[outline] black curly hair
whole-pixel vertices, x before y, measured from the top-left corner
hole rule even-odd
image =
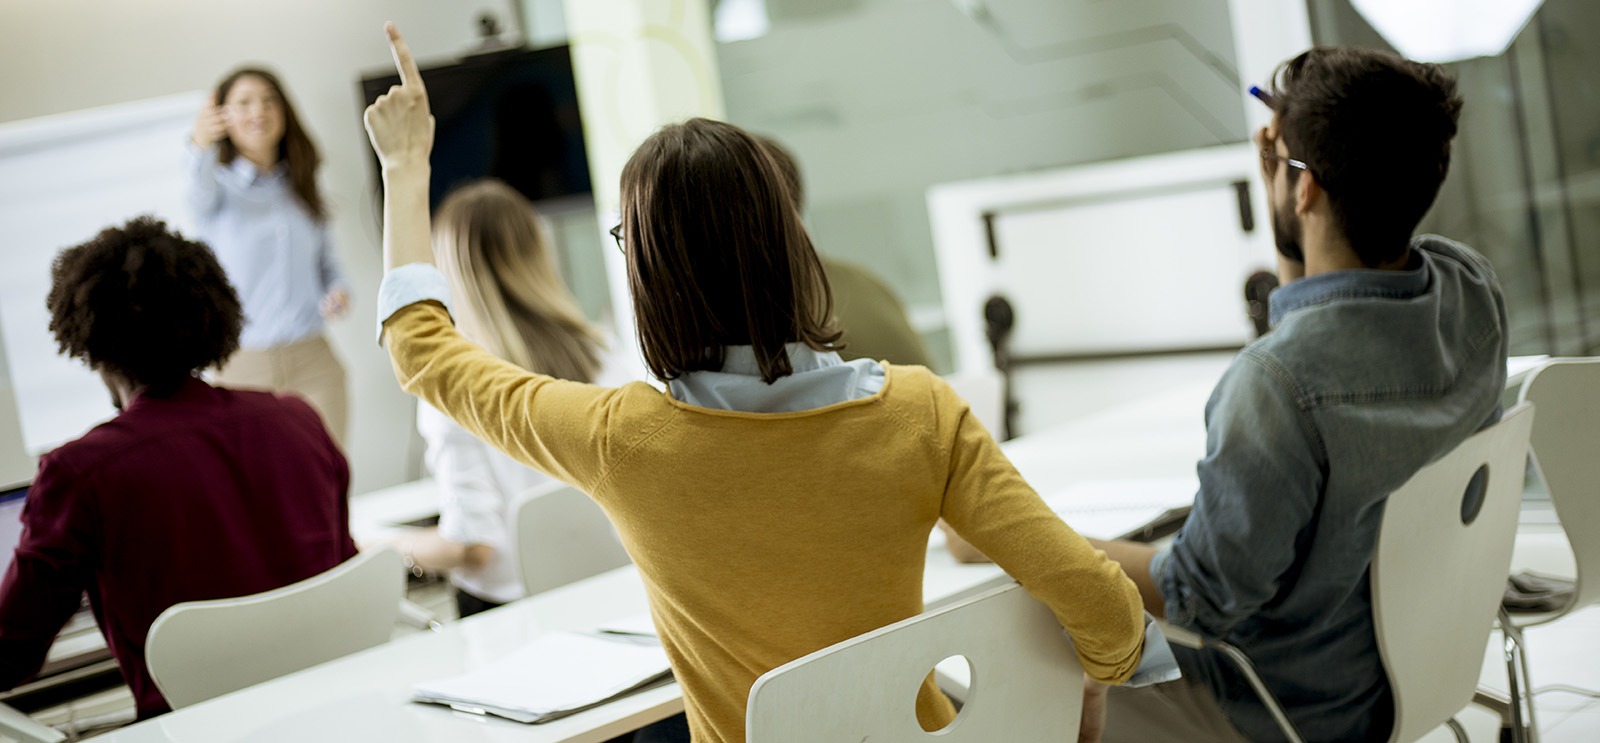
[[[222,363],[237,350],[244,317],[239,299],[209,246],[186,239],[152,216],[140,216],[119,227],[109,227],[88,242],[62,250],[52,265],[52,286],[46,302],[51,314],[50,328],[62,353],[84,361],[92,368],[118,374],[157,398],[173,395],[194,372]]]

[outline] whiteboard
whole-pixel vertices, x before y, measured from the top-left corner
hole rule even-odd
[[[992,295],[1006,296],[1016,315],[1011,341],[1013,361],[1056,360],[1237,348],[1253,337],[1243,295],[1244,280],[1256,270],[1272,270],[1276,264],[1265,193],[1259,181],[1259,154],[1250,142],[1207,148],[938,185],[929,190],[927,204],[938,261],[942,297],[958,372],[992,369],[995,361],[986,336],[984,305]],[[1254,229],[1246,231],[1241,223],[1239,182],[1246,183]]]
[[[114,413],[106,387],[81,362],[60,356],[49,329],[46,305],[52,260],[61,249],[89,240],[102,229],[141,214],[152,214],[189,233],[190,220],[182,198],[184,184],[183,147],[203,95],[197,92],[0,125],[0,224],[6,228],[0,247],[6,270],[0,272],[0,326],[25,449],[35,456],[74,438]]]
[[[999,213],[993,218],[997,274],[1016,317],[1010,349],[1017,358],[1174,351],[1242,346],[1254,338],[1241,290],[1248,275],[1269,267],[1253,248],[1240,224],[1238,194],[1232,182],[1215,182],[1105,199],[1080,200]]]

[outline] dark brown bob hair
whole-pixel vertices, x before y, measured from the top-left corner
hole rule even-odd
[[[623,169],[621,181],[622,229],[638,334],[647,366],[658,379],[670,380],[692,371],[722,369],[725,345],[752,345],[764,381],[770,383],[794,371],[783,345],[798,342],[820,351],[833,351],[842,334],[833,322],[832,292],[813,245],[798,216],[787,181],[764,144],[735,125],[700,118],[662,128],[640,145]]]
[[[318,221],[326,220],[326,209],[316,181],[316,172],[320,165],[320,156],[306,129],[301,124],[278,78],[269,71],[254,67],[242,67],[228,74],[218,85],[215,92],[218,105],[224,103],[231,87],[242,77],[255,76],[266,82],[276,92],[284,117],[285,127],[283,136],[278,145],[278,159],[287,164],[289,180],[293,191],[312,217]],[[238,156],[238,149],[225,135],[219,142],[218,161],[225,164],[230,163]]]

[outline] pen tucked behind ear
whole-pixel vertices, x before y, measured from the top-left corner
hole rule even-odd
[[[1257,86],[1251,86],[1248,92],[1267,106],[1272,109],[1276,110],[1275,99],[1271,94]]]

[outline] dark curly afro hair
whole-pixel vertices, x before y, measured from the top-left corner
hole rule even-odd
[[[62,250],[52,265],[52,286],[46,302],[52,317],[49,326],[63,354],[85,361],[91,368],[116,373],[159,398],[176,392],[193,372],[221,364],[236,351],[243,322],[243,312],[237,295],[211,250],[202,243],[187,240],[153,217],[141,216],[120,227],[107,228],[89,242]]]

